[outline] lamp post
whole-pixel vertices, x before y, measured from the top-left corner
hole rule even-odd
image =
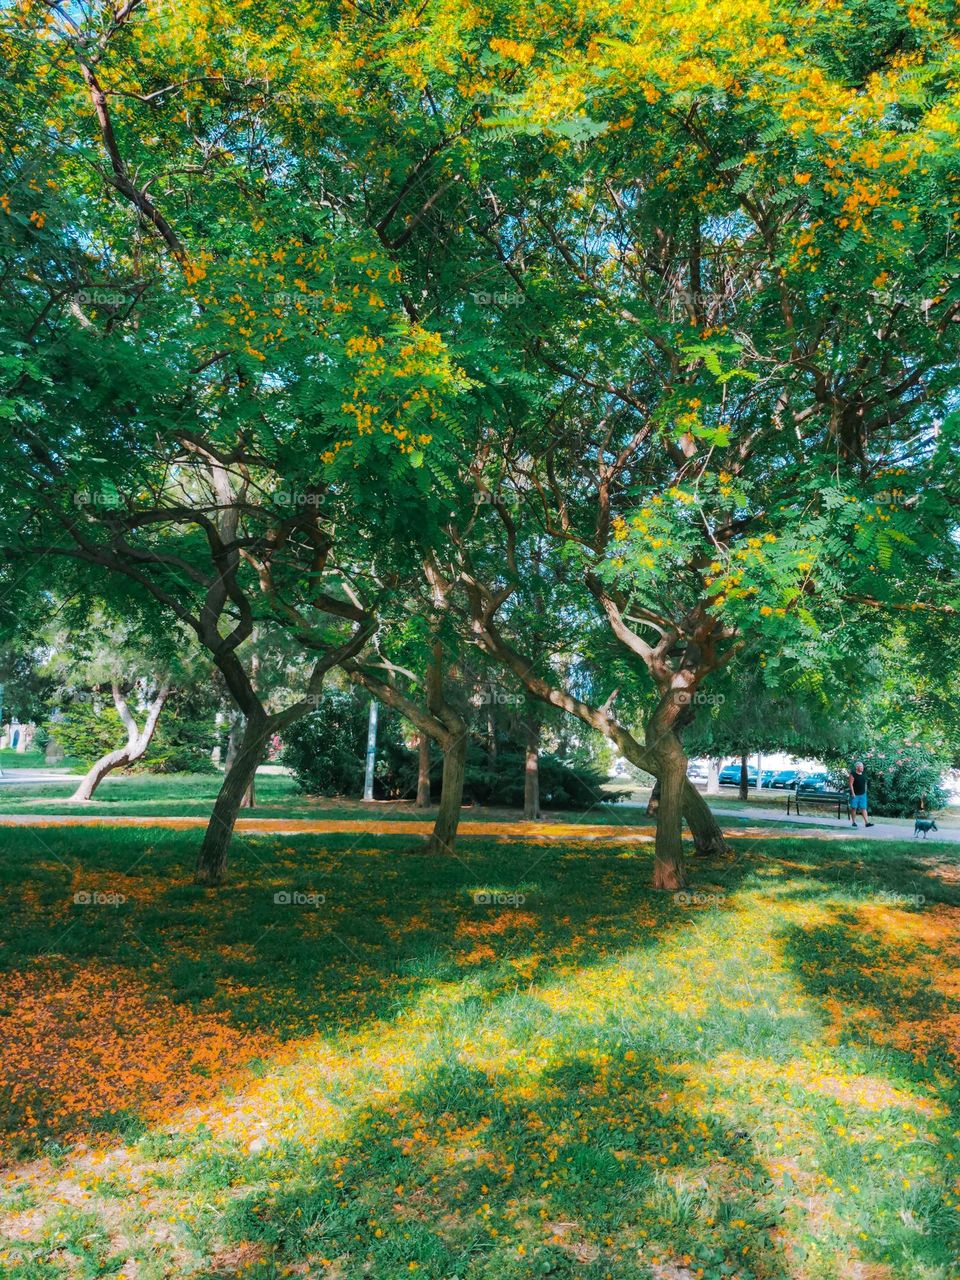
[[[364,793],[363,797],[364,801],[372,801],[376,752],[378,705],[376,699],[371,699],[369,713],[365,768]]]

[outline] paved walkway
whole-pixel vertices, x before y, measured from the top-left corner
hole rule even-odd
[[[23,768],[8,768],[4,768],[0,781],[0,785],[15,785],[52,783],[73,780],[79,785],[82,775],[73,774],[69,769],[55,770],[43,770]]]
[[[753,807],[748,814],[735,810],[711,806],[713,813],[718,817],[734,817],[765,823],[825,827],[841,832],[845,835],[852,835],[852,827],[846,816],[840,818],[808,813],[787,815],[783,809]],[[865,838],[878,839],[914,839],[914,828],[912,822],[896,823],[875,818],[871,830],[864,830],[862,822],[858,822],[857,833]],[[944,827],[935,832],[929,832],[926,838],[928,843],[933,839],[960,844],[960,828]],[[921,843],[924,838],[921,834],[917,838]]]
[[[459,835],[501,839],[570,841],[651,842],[656,830],[652,824],[619,823],[592,824],[545,820],[540,822],[462,820]],[[852,829],[848,821],[814,816],[788,817],[781,811],[757,811],[745,825],[726,825],[726,834],[745,839],[769,839],[781,837],[789,827],[793,836],[819,839],[912,840],[912,828],[878,821],[870,830]],[[265,835],[284,834],[350,834],[380,836],[397,835],[428,836],[432,829],[432,820],[328,820],[243,817],[237,819],[237,833]],[[180,829],[202,829],[208,824],[205,816],[116,816],[79,813],[61,816],[26,814],[0,815],[0,827],[102,827]],[[916,841],[930,846],[936,841],[960,845],[960,829],[951,828],[930,834],[924,842],[921,836]],[[745,814],[716,808],[717,817],[735,817],[743,821]]]

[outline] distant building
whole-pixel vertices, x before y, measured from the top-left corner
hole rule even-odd
[[[0,749],[11,749],[22,753],[27,751],[32,747],[36,731],[36,726],[32,724],[22,724],[13,719],[10,724],[4,727],[0,733]]]

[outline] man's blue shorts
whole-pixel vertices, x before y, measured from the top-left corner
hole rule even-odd
[[[860,810],[867,811],[867,796],[865,792],[863,795],[857,795],[851,794],[849,801],[849,808],[854,811]]]

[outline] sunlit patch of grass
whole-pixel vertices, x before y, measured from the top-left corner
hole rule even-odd
[[[20,1155],[0,1177],[0,1271],[15,1278],[119,1274],[132,1258],[138,1280],[194,1276],[428,1277],[432,1280],[526,1280],[533,1275],[634,1280],[949,1280],[960,1243],[956,969],[960,887],[931,875],[912,846],[745,841],[736,862],[696,864],[699,883],[687,902],[648,891],[649,853],[638,848],[464,840],[455,859],[428,858],[407,838],[241,839],[228,888],[214,894],[188,883],[194,840],[184,833],[44,832],[44,845],[22,830],[0,857],[1,885],[20,913],[0,919],[0,952],[12,976],[20,1079],[43,1072],[83,1104],[51,1111],[34,1090],[30,1114],[7,1123]],[[105,917],[64,904],[83,877],[126,886],[127,902]],[[29,1026],[43,1027],[43,1050],[31,1054]],[[312,901],[278,903],[275,895],[296,889]],[[83,1013],[78,1030],[65,1027],[66,1011]],[[40,1020],[37,1000],[61,1016]]]

